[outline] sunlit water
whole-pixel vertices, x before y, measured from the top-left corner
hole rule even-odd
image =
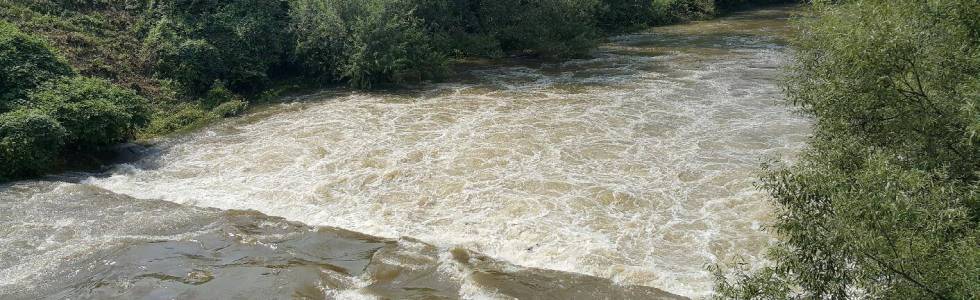
[[[227,209],[250,209],[315,226],[330,226],[387,238],[411,237],[443,248],[460,247],[517,265],[593,275],[624,284],[655,287],[688,297],[710,295],[712,283],[706,265],[738,255],[754,260],[761,255],[770,237],[759,230],[768,212],[765,195],[753,186],[761,162],[771,158],[787,159],[804,145],[809,123],[784,104],[777,82],[789,54],[784,45],[789,9],[781,8],[742,14],[713,21],[659,28],[647,32],[614,38],[591,59],[565,62],[479,67],[463,72],[450,83],[428,85],[416,91],[383,93],[325,92],[281,104],[158,145],[159,153],[132,164],[119,165],[109,174],[84,179],[82,185],[143,199],[159,199],[186,205]],[[24,279],[23,269],[61,256],[35,253],[37,259],[17,265],[0,264],[0,280]],[[64,187],[17,194],[34,200],[79,187]],[[33,206],[6,205],[0,215],[32,214]],[[20,242],[16,236],[3,241],[4,245]]]

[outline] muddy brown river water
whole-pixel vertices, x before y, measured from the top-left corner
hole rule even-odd
[[[760,230],[769,211],[764,194],[753,186],[761,162],[771,158],[788,159],[805,145],[810,123],[783,103],[778,79],[790,54],[785,44],[791,7],[777,7],[738,14],[715,20],[661,28],[613,38],[591,58],[560,63],[516,63],[468,68],[454,80],[409,91],[367,93],[336,90],[300,97],[179,137],[160,142],[142,159],[96,174],[73,174],[0,186],[0,294],[5,298],[139,298],[158,299],[271,298],[619,299],[700,298],[711,294],[712,280],[705,266],[737,256],[757,261],[771,237]]]

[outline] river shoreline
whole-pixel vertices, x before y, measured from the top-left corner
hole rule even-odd
[[[608,294],[673,297],[657,289],[693,298],[711,295],[711,277],[703,266],[736,255],[759,257],[771,237],[758,230],[769,209],[752,180],[760,162],[771,157],[789,157],[804,146],[810,124],[783,105],[776,81],[787,55],[782,37],[790,31],[786,21],[793,8],[777,7],[684,25],[662,27],[612,38],[593,58],[561,62],[510,63],[466,70],[453,82],[426,85],[410,90],[367,92],[328,90],[258,107],[242,117],[227,119],[187,134],[164,139],[148,148],[122,148],[136,155],[102,173],[67,173],[53,180],[73,183],[24,181],[3,185],[0,222],[8,230],[2,257],[23,257],[0,266],[0,278],[21,280],[0,289],[30,290],[35,280],[26,271],[35,266],[68,263],[66,270],[90,270],[118,277],[71,278],[94,286],[107,279],[109,297],[128,284],[143,284],[149,296],[153,287],[170,286],[169,292],[199,292],[209,284],[237,277],[311,294],[340,292],[398,297],[404,293],[469,298],[478,293],[521,296],[535,291],[527,287],[560,283],[583,284]],[[383,261],[441,271],[433,273],[383,270],[326,278],[310,274],[336,271],[336,263],[290,264],[292,257],[329,245],[331,240],[308,232],[335,233],[348,230],[364,234],[366,242],[409,247]],[[263,281],[251,271],[229,271],[238,264],[215,265],[208,254],[262,263],[253,267],[285,270],[287,281]],[[96,264],[76,251],[97,253],[107,263],[139,264],[178,257],[174,264],[202,266],[132,272]],[[296,278],[316,283],[314,289],[287,284]],[[205,245],[211,243],[238,247],[235,254]],[[417,288],[399,274],[424,279]],[[293,250],[278,253],[277,243],[290,244]],[[367,289],[380,281],[397,284]],[[125,253],[150,248],[134,258]],[[32,293],[57,294],[57,288]],[[242,236],[237,240],[226,240],[227,234]]]
[[[0,193],[2,199],[18,199],[24,190],[59,190],[78,198],[73,208],[53,207],[50,199],[33,199],[25,203],[0,202],[2,208],[32,207],[45,209],[46,214],[30,216],[30,220],[44,222],[59,219],[74,223],[85,223],[94,228],[58,228],[55,235],[64,242],[71,242],[71,259],[52,264],[34,265],[37,272],[23,277],[0,271],[0,293],[11,299],[54,298],[211,298],[258,297],[264,299],[302,298],[319,299],[349,296],[396,298],[416,297],[431,298],[454,298],[461,295],[480,296],[481,290],[466,285],[481,285],[495,293],[483,295],[525,298],[547,294],[554,298],[685,299],[653,288],[637,286],[619,286],[605,279],[575,274],[514,266],[462,248],[442,249],[410,238],[385,239],[331,227],[312,227],[251,211],[205,209],[174,204],[166,201],[135,199],[84,185],[61,183],[28,183],[6,186]],[[127,219],[132,213],[140,216],[139,224],[128,228],[110,223]],[[435,276],[445,268],[455,269],[460,278]],[[411,257],[412,264],[391,264],[405,259],[398,257]],[[73,213],[79,211],[104,211],[100,214]],[[0,218],[0,223],[12,223],[10,219]],[[169,221],[165,216],[182,216]],[[39,284],[23,285],[25,281]]]

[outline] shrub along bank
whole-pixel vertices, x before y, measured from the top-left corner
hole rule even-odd
[[[791,165],[775,164],[769,168],[762,185],[772,196],[775,215],[769,228],[776,238],[766,262],[753,262],[757,269],[738,267],[717,269],[719,299],[980,299],[980,89],[980,2],[973,0],[848,0],[844,1],[816,1],[810,14],[796,22],[802,29],[792,43],[797,54],[787,85],[787,97],[815,121],[815,133],[799,160]]]
[[[0,180],[33,176],[69,164],[79,157],[135,137],[147,138],[190,128],[243,111],[249,101],[270,98],[283,82],[345,83],[357,88],[435,80],[446,76],[452,59],[477,57],[498,58],[517,55],[554,59],[588,56],[603,35],[640,28],[706,18],[747,1],[723,0],[368,0],[357,1],[339,0],[36,0],[0,2],[0,167]]]
[[[57,55],[43,40],[19,31],[10,24],[0,23],[0,83],[3,88],[0,103],[0,178],[11,178],[34,175],[57,165],[64,150],[81,151],[96,150],[125,140],[148,122],[149,112],[145,99],[130,90],[122,88],[100,79],[76,75],[62,58]]]

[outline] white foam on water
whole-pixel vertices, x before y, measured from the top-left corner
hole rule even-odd
[[[435,85],[418,94],[358,93],[313,101],[280,105],[272,109],[279,112],[229,121],[161,146],[161,156],[119,168],[111,177],[87,179],[90,184],[139,198],[162,199],[184,204],[231,209],[251,209],[315,225],[328,225],[385,237],[409,236],[443,246],[459,245],[520,265],[597,275],[620,283],[652,286],[694,298],[710,294],[712,283],[706,265],[735,254],[757,259],[770,238],[757,229],[769,213],[764,194],[752,186],[762,161],[770,157],[786,158],[801,148],[809,131],[808,122],[779,102],[778,67],[787,57],[781,48],[751,39],[750,47],[738,48],[739,39],[722,39],[731,49],[723,55],[678,52],[654,57],[607,53],[591,59],[542,68],[516,67],[472,71],[479,81]]]
[[[196,223],[185,231],[170,224],[190,220],[204,219],[217,213],[196,209],[178,209],[170,207],[152,209],[153,217],[133,211],[135,207],[142,206],[154,208],[152,204],[134,203],[128,197],[116,196],[92,186],[64,183],[37,183],[42,191],[37,192],[35,185],[16,186],[0,191],[0,262],[0,294],[12,294],[47,285],[67,274],[83,272],[82,269],[66,269],[66,264],[100,250],[137,241],[151,241],[165,239],[185,239],[215,230],[208,222]],[[102,195],[95,201],[106,205],[99,212],[87,209],[89,204],[75,204],[74,198]],[[92,218],[93,214],[104,218]],[[100,263],[112,263],[106,259]]]

